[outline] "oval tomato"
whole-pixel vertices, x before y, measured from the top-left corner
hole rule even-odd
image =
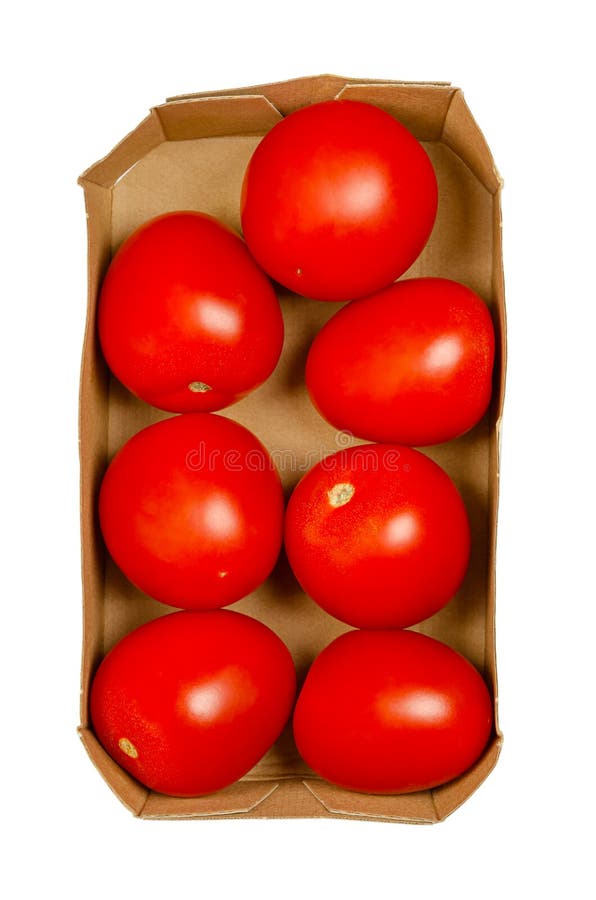
[[[164,214],[144,224],[124,242],[110,265],[101,290],[98,311],[98,323],[101,346],[110,369],[131,392],[156,407],[173,412],[212,411],[228,406],[265,381],[278,363],[283,341],[283,323],[280,308],[271,284],[251,258],[242,239],[213,217],[197,212],[187,211]]]
[[[270,574],[279,553],[282,535],[283,497],[279,476],[265,448],[247,429],[223,417],[197,413],[174,417],[145,428],[130,439],[114,457],[104,477],[99,498],[100,525],[109,552],[126,576],[139,588],[156,599],[173,606],[190,609],[209,609],[227,605],[250,593]]]
[[[290,715],[295,693],[295,669],[288,649],[270,629],[254,619],[229,611],[184,612],[167,615],[135,629],[112,649],[100,665],[91,687],[90,708],[94,731],[105,749],[121,766],[148,787],[159,792],[177,796],[195,796],[216,791],[237,780],[253,767],[278,737]]]
[[[245,174],[241,205],[242,227],[249,248],[260,265],[277,281],[299,294],[321,300],[345,300],[366,295],[389,285],[413,263],[429,238],[437,211],[437,184],[432,164],[419,142],[395,118],[375,106],[358,101],[337,100],[310,105],[291,114],[271,129],[255,150]]]
[[[337,638],[315,659],[297,701],[294,717],[294,735],[299,752],[307,763],[322,777],[344,788],[370,793],[391,794],[425,790],[454,779],[465,771],[479,758],[490,736],[492,721],[492,704],[486,685],[478,672],[464,657],[438,641],[409,631],[350,632]]]
[[[490,399],[495,340],[492,322],[487,306],[474,292],[458,282],[437,278],[421,278],[402,281],[373,296],[358,300],[344,307],[319,332],[310,349],[306,369],[306,382],[312,401],[322,416],[338,429],[348,430],[360,438],[421,446],[447,441],[464,433],[474,426],[486,412]]]
[[[303,590],[325,610],[342,621],[360,628],[389,628],[410,626],[434,614],[454,596],[465,575],[470,553],[470,531],[465,507],[452,480],[438,465],[416,450],[395,445],[364,445],[340,451],[313,467],[300,481],[289,500],[285,523],[285,544],[290,565]]]

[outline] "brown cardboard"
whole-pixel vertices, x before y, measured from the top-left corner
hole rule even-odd
[[[500,180],[487,144],[466,105],[461,91],[445,83],[422,84],[374,82],[327,75],[256,87],[172,99],[157,108],[111,152],[81,175],[88,218],[88,314],[83,353],[80,398],[81,515],[84,613],[80,734],[89,756],[123,804],[143,818],[282,817],[336,817],[424,823],[443,820],[475,790],[495,765],[502,740],[498,726],[495,648],[495,546],[498,496],[499,428],[504,389],[505,323],[501,243]],[[439,212],[431,240],[407,275],[436,275],[460,280],[478,292],[488,303],[496,325],[498,352],[490,413],[468,435],[447,444],[424,450],[453,476],[467,505],[473,533],[472,563],[461,591],[445,609],[417,627],[464,653],[484,674],[495,698],[495,732],[482,758],[462,778],[434,790],[409,795],[385,797],[356,794],[330,785],[315,776],[297,755],[289,727],[265,757],[238,784],[208,797],[181,800],[153,793],[134,780],[109,758],[92,734],[88,719],[88,692],[92,675],[101,658],[124,634],[144,622],[170,610],[136,590],[107,558],[96,519],[97,490],[108,462],[119,447],[139,429],[168,415],[137,400],[108,373],[96,341],[95,315],[98,290],[110,258],[127,235],[148,218],[171,209],[196,209],[211,213],[239,231],[239,196],[245,166],[263,134],[286,114],[302,105],[339,96],[373,102],[399,118],[424,144],[434,164],[439,184]],[[304,388],[303,374],[307,348],[319,328],[342,304],[313,302],[281,292],[287,334],[281,360],[270,381],[237,404],[221,412],[252,429],[279,461],[286,494],[290,492],[306,467],[328,453],[358,441],[338,434],[315,413]],[[232,607],[266,622],[289,645],[301,680],[315,655],[346,627],[325,613],[300,591],[283,555],[270,578],[258,590]]]

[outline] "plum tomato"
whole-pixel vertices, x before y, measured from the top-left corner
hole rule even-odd
[[[364,296],[387,286],[406,271],[422,251],[430,235],[437,211],[437,182],[430,159],[417,139],[392,115],[371,104],[348,100],[334,100],[311,105],[290,114],[269,131],[253,153],[245,174],[241,203],[241,219],[244,237],[254,257],[268,274],[295,293],[318,300],[339,301]]]
[[[272,285],[252,259],[243,241],[231,230],[212,217],[197,211],[171,212],[148,221],[127,238],[111,262],[101,289],[98,311],[99,336],[104,356],[112,372],[132,393],[156,407],[173,412],[205,412],[225,408],[268,379],[278,362],[283,342],[283,319]]]
[[[464,577],[470,556],[470,530],[465,506],[452,480],[440,466],[415,449],[394,445],[375,444],[350,447],[320,461],[300,480],[289,500],[285,522],[285,545],[291,568],[304,591],[333,617],[356,627],[373,629],[406,627],[433,615],[455,595]]]
[[[460,776],[480,757],[490,736],[493,717],[491,698],[482,677],[467,659],[437,640],[409,631],[353,631],[339,637],[321,652],[310,668],[296,705],[293,723],[295,740],[300,753],[309,766],[325,779],[347,789],[376,794],[398,794],[429,789]]]
[[[230,611],[182,612],[168,614],[138,628],[122,639],[104,658],[95,676],[90,695],[91,720],[98,739],[112,758],[148,788],[175,796],[197,796],[219,790],[236,781],[253,767],[279,736],[290,715],[295,694],[295,670],[288,648],[268,627],[250,617]]]
[[[367,440],[422,446],[448,441],[470,430],[485,413],[490,402],[495,344],[493,324],[487,306],[479,296],[462,284],[442,278],[419,278],[404,280],[374,295],[350,303],[333,316],[317,335],[309,351],[306,369],[306,382],[312,401],[322,416],[335,426]]]
[[[166,604],[187,609],[213,609],[231,604],[254,590],[270,573],[280,552],[283,523],[283,495],[278,473],[266,449],[248,429],[224,417],[213,414],[183,414],[152,425],[135,434],[114,457],[107,470],[101,486],[99,501],[100,526],[109,552],[124,574],[141,590]]]

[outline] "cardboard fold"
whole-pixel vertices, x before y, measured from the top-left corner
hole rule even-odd
[[[95,322],[98,291],[112,255],[129,233],[153,216],[174,209],[201,209],[239,231],[239,201],[244,170],[262,135],[284,115],[305,104],[340,96],[376,103],[404,122],[424,143],[437,173],[440,200],[436,225],[426,248],[405,276],[436,275],[462,281],[485,298],[498,332],[495,389],[490,412],[467,436],[423,451],[447,470],[461,492],[469,512],[473,541],[471,565],[459,594],[435,616],[415,627],[461,651],[485,676],[498,706],[495,649],[495,561],[499,465],[499,435],[505,379],[505,317],[501,243],[500,180],[488,147],[459,90],[446,83],[415,84],[324,76],[177,98],[156,107],[116,148],[82,175],[88,226],[88,308],[81,373],[80,404],[81,522],[84,621],[81,690],[81,739],[91,759],[121,801],[139,817],[329,817],[418,822],[440,821],[468,797],[495,766],[501,741],[499,728],[481,760],[459,780],[428,793],[380,798],[344,791],[319,780],[299,758],[289,726],[262,760],[237,784],[210,797],[182,801],[147,791],[110,759],[93,736],[88,719],[88,690],[97,664],[113,644],[133,628],[170,610],[135,589],[106,556],[97,521],[97,494],[108,460],[133,433],[167,415],[135,399],[107,370],[98,346]],[[287,496],[306,469],[323,457],[356,440],[339,434],[315,412],[304,387],[304,362],[312,338],[342,304],[313,302],[278,289],[287,334],[278,368],[263,386],[221,413],[250,428],[275,456]],[[260,588],[232,607],[267,623],[288,644],[301,680],[317,653],[348,628],[325,613],[301,591],[282,553],[274,572]]]
[[[165,140],[161,123],[156,111],[152,110],[148,116],[119,143],[116,147],[101,160],[90,167],[80,176],[80,183],[90,182],[105,187],[110,187],[129,170],[145,155]]]
[[[175,798],[150,792],[142,809],[142,818],[204,818],[227,817],[243,817],[256,811],[279,787],[276,781],[262,782],[250,782],[240,781],[215,794],[194,798]]]
[[[107,457],[107,436],[109,373],[101,355],[96,332],[96,311],[98,288],[110,258],[110,234],[112,210],[112,192],[108,189],[85,179],[82,183],[84,187],[88,237],[88,287],[87,310],[81,367],[79,404],[79,435],[82,577],[84,602],[83,607],[83,643],[81,689],[81,725],[88,725],[87,699],[90,680],[95,666],[104,653],[104,581],[105,555],[97,520],[97,496]]]
[[[177,101],[208,97],[236,96],[248,94],[265,96],[284,116],[294,109],[315,102],[331,99],[348,81],[340,76],[328,75],[300,77],[281,82],[262,84],[254,86],[228,89],[212,92],[203,92],[179,95],[168,99],[167,103]]]
[[[503,742],[502,735],[496,734],[492,739],[482,756],[467,772],[458,779],[436,788],[432,791],[433,801],[439,822],[443,820],[450,815],[474,793],[494,768],[498,760]]]
[[[369,819],[378,819],[401,822],[422,823],[435,823],[438,819],[431,792],[427,791],[395,796],[368,795],[349,791],[320,780],[303,782],[308,789],[319,802],[328,814]]]
[[[261,95],[243,95],[239,96],[197,98],[183,102],[172,102],[156,107],[155,111],[161,123],[166,141],[187,140],[228,135],[253,134],[263,134],[275,125],[282,118],[281,114],[267,98]]]
[[[249,87],[229,89],[212,92],[204,92],[179,95],[168,99],[168,102],[206,97],[236,96],[245,94],[264,95],[284,116],[303,106],[314,103],[334,99],[349,85],[390,85],[414,89],[420,87],[443,88],[449,87],[449,82],[410,82],[373,79],[354,78],[325,74],[325,75],[301,77],[281,82],[268,83]]]
[[[348,84],[337,94],[336,99],[346,99],[373,103],[395,117],[404,125],[421,141],[439,141],[449,106],[457,89],[433,84],[421,85],[399,85],[391,82],[376,84]]]
[[[136,815],[140,815],[150,793],[148,789],[140,784],[112,760],[99,743],[90,729],[81,727],[78,732],[82,742],[91,760],[113,792],[128,809]]]
[[[497,169],[489,147],[478,125],[472,115],[461,91],[457,91],[453,98],[446,115],[440,140],[449,147],[461,158],[490,193],[494,195],[501,189],[503,183]]]

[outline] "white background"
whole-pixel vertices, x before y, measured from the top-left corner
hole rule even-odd
[[[0,810],[9,835],[2,840],[4,897],[116,897],[456,897],[539,896],[551,887],[554,896],[593,897],[594,711],[594,341],[594,71],[587,2],[488,4],[476,2],[318,2],[133,3],[105,1],[92,4],[6,3],[2,17],[2,179],[0,213],[2,224],[2,531],[2,754]],[[503,755],[493,775],[446,823],[429,827],[334,821],[143,822],[135,820],[110,793],[86,757],[75,733],[78,717],[80,610],[76,409],[86,284],[84,198],[75,178],[168,95],[269,81],[322,72],[389,79],[448,80],[462,87],[505,179],[504,228],[510,350],[503,447],[498,569],[498,639]]]

